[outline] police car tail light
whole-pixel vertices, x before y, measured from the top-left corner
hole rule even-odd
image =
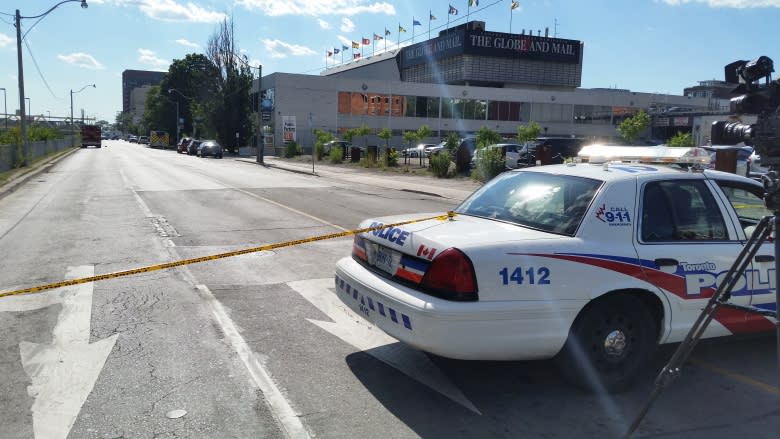
[[[478,291],[476,278],[472,262],[464,253],[455,248],[449,248],[434,258],[422,279],[420,287],[433,293],[442,298],[453,300],[473,301],[478,300]]]
[[[362,261],[367,262],[368,259],[365,247],[364,239],[360,235],[356,234],[353,240],[353,245],[352,256]]]

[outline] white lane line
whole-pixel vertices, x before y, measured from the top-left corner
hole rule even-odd
[[[254,382],[263,393],[267,403],[287,437],[291,439],[306,439],[310,437],[300,420],[298,416],[274,382],[270,374],[260,361],[241,335],[225,311],[222,305],[205,285],[196,285],[202,298],[206,301],[230,344],[237,353],[250,373]]]
[[[195,278],[187,266],[179,267],[180,272],[186,281],[196,286],[202,298],[211,310],[217,322],[234,350],[238,354],[256,385],[261,391],[272,414],[288,439],[309,439],[310,435],[303,425],[298,416],[280,390],[276,387],[270,374],[258,359],[255,354],[240,334],[220,303],[206,286],[197,284]],[[128,185],[141,209],[148,218],[154,216],[149,208],[134,188]],[[176,259],[181,259],[174,247],[167,248],[168,253]]]

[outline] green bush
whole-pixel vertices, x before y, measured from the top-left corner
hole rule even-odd
[[[401,154],[397,151],[392,149],[385,149],[384,153],[382,156],[382,161],[385,167],[394,167],[398,166],[398,162]]]
[[[324,146],[322,143],[318,142],[315,145],[315,156],[317,161],[321,161],[323,159],[324,153]]]
[[[330,162],[334,164],[338,164],[342,163],[344,158],[343,155],[343,148],[337,147],[335,147],[330,150],[329,154],[329,158]]]
[[[285,152],[284,154],[285,158],[291,158],[296,156],[299,152],[298,146],[296,142],[290,142],[286,144],[285,148]]]
[[[487,181],[504,172],[506,165],[502,150],[499,148],[479,148],[477,151],[476,167],[478,171],[482,181]]]
[[[438,154],[433,154],[430,158],[430,164],[432,171],[435,176],[440,178],[444,178],[448,177],[448,175],[450,164],[450,156],[445,153],[440,153]]]

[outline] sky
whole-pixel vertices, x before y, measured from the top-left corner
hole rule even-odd
[[[519,33],[526,30],[584,42],[582,88],[618,88],[641,92],[679,94],[702,80],[723,79],[723,66],[733,61],[753,59],[764,54],[780,61],[780,0],[516,0],[519,6],[511,11],[512,0],[221,0],[87,0],[88,9],[81,8],[79,1],[63,3],[41,18],[21,19],[24,88],[31,114],[47,118],[69,117],[72,93],[74,113],[114,122],[122,107],[121,73],[126,69],[166,71],[173,60],[182,59],[189,53],[204,53],[208,41],[223,20],[233,20],[236,44],[253,65],[262,64],[264,76],[274,72],[320,74],[326,67],[350,60],[352,49],[327,58],[327,52],[366,38],[374,42],[374,34],[384,38],[371,45],[361,47],[364,55],[427,40],[430,23],[432,38],[440,30],[470,20],[485,21],[487,31]],[[33,17],[44,14],[60,0],[1,0],[0,5],[0,88],[6,88],[5,104],[12,115],[19,107],[17,40],[14,23],[17,7],[22,17]],[[450,5],[457,10],[457,15],[447,14]]]

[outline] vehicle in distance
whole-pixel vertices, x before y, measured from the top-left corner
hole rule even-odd
[[[199,145],[197,151],[197,155],[202,158],[208,156],[212,156],[220,160],[223,156],[223,149],[221,145],[215,140],[203,140]]]
[[[403,149],[400,156],[405,157],[413,158],[426,157],[430,155],[427,152],[427,148],[431,148],[437,145],[433,144],[418,144],[417,146],[409,148]]]
[[[129,143],[138,143],[138,137],[134,135],[129,135],[127,140],[128,140]]]
[[[197,155],[198,151],[198,147],[199,147],[202,140],[198,139],[191,139],[187,146],[187,154],[190,155]]]
[[[167,148],[170,142],[170,138],[167,131],[155,130],[151,130],[149,138],[149,143],[150,147],[155,148]]]
[[[336,295],[352,310],[398,340],[435,355],[462,360],[525,360],[555,358],[565,378],[590,390],[622,391],[632,386],[660,344],[681,342],[761,218],[770,213],[763,204],[763,185],[744,176],[707,169],[689,173],[687,166],[646,163],[598,162],[595,147],[585,147],[581,159],[594,162],[528,167],[503,173],[479,189],[454,210],[454,217],[381,228],[386,225],[428,217],[427,213],[367,219],[358,227],[379,229],[354,236],[352,255],[339,260],[335,270]],[[763,243],[744,278],[734,289],[733,303],[775,310],[773,243]],[[722,309],[703,336],[707,337],[775,330],[775,321],[761,315]],[[658,162],[675,156],[678,164],[709,162],[708,152],[697,148],[620,147],[609,155],[619,157],[629,150],[633,159],[656,157]]]
[[[138,138],[138,143],[141,144],[147,144],[147,146],[150,142],[150,140],[148,136],[141,136],[139,137]]]
[[[187,147],[192,139],[193,138],[187,137],[182,137],[179,141],[177,145],[177,153],[187,153]]]
[[[504,159],[506,169],[514,169],[527,166],[528,149],[527,145],[510,143],[502,143],[498,144],[488,145],[487,148],[501,150],[501,154]],[[480,153],[483,149],[476,149],[472,159],[472,168],[476,167],[477,161],[480,157]]]
[[[81,142],[81,148],[86,148],[90,146],[94,146],[99,148],[102,147],[102,128],[98,125],[82,125],[80,130]]]
[[[343,148],[345,158],[349,154],[349,150],[352,146],[351,142],[340,140],[334,140],[327,142],[323,145],[323,150],[325,155],[330,154],[331,149],[335,147],[339,147]]]

